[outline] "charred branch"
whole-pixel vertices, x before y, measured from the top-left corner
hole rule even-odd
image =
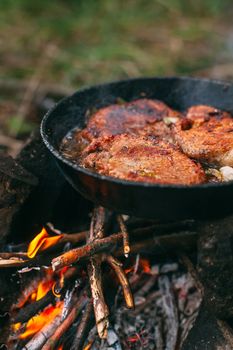
[[[21,308],[19,312],[16,316],[13,321],[13,323],[19,323],[17,322],[24,323],[28,321],[28,320],[51,303],[53,302],[54,298],[53,292],[51,291],[49,291],[46,295],[39,300],[27,305],[23,308]]]
[[[37,290],[38,286],[38,285],[41,280],[40,276],[36,276],[30,283],[30,284],[25,287],[22,291],[19,298],[18,299],[16,303],[12,305],[12,310],[17,309],[23,307],[25,303],[26,303],[31,294],[35,292]]]
[[[76,333],[74,341],[72,345],[71,350],[82,350],[87,336],[89,332],[93,325],[92,318],[93,307],[92,302],[89,302],[86,307],[84,311]]]

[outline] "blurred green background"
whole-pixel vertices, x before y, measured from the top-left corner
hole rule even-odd
[[[30,109],[25,101],[34,99],[40,89],[45,86],[52,91],[57,89],[66,94],[82,86],[117,79],[139,76],[192,75],[226,79],[231,80],[233,75],[233,0],[95,0],[52,0],[48,1],[16,0],[0,0],[0,67],[1,71],[0,88],[0,123],[5,134],[14,134],[27,133],[32,127],[35,118],[27,118],[27,122],[22,121]],[[10,87],[18,86],[17,93],[8,94]]]

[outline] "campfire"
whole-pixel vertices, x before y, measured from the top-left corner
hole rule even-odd
[[[103,208],[98,206],[92,213],[89,230],[76,233],[64,234],[49,224],[36,235],[27,246],[27,252],[2,253],[1,267],[16,264],[20,277],[33,272],[33,276],[19,294],[17,301],[10,308],[10,319],[6,344],[13,349],[94,349],[101,348],[127,349],[150,348],[168,345],[171,350],[183,342],[190,327],[198,312],[202,297],[196,283],[188,274],[178,261],[163,262],[158,263],[151,254],[141,253],[146,250],[150,251],[168,237],[166,235],[156,242],[154,233],[159,226],[154,223],[133,229],[129,235],[126,223],[131,219],[118,215],[114,215]],[[110,221],[117,226],[118,233],[108,234]],[[51,258],[51,264],[44,265],[43,261]]]

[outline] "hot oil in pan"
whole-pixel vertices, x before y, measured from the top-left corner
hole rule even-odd
[[[82,136],[81,129],[77,127],[68,132],[68,133],[63,139],[60,148],[61,151],[65,157],[74,162],[77,163],[80,155],[81,153],[84,149],[89,143],[89,141]]]

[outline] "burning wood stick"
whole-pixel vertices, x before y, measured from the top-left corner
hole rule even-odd
[[[107,332],[109,325],[109,319],[108,321],[109,312],[108,308],[105,302],[102,285],[102,280],[101,265],[102,261],[100,256],[95,256],[90,258],[90,261],[88,265],[88,273],[93,302],[93,306],[95,317],[97,330],[100,338],[105,339],[107,338]],[[94,211],[90,227],[90,232],[89,236],[88,243],[92,243],[97,238],[101,239],[103,236],[104,216],[101,208]]]
[[[55,317],[53,321],[42,328],[28,343],[24,346],[22,350],[40,350],[42,347],[46,342],[52,335],[60,324],[61,322],[61,315],[59,315]]]
[[[33,279],[32,280],[29,285],[28,285],[22,290],[21,294],[16,303],[12,305],[12,310],[17,309],[18,309],[24,306],[24,305],[28,300],[28,299],[31,295],[33,293],[38,289],[38,286],[41,281],[41,276],[38,276]]]
[[[54,296],[52,291],[49,291],[45,296],[38,300],[33,302],[33,303],[27,305],[23,308],[21,308],[19,312],[16,316],[13,321],[13,323],[19,323],[17,322],[23,323],[27,322],[32,317],[47,306],[54,300]]]
[[[20,298],[17,304],[13,305],[12,310],[16,309],[20,309],[18,313],[13,320],[13,323],[19,323],[17,322],[23,323],[27,322],[29,319],[42,310],[50,304],[54,302],[56,294],[60,293],[63,288],[66,287],[67,283],[78,273],[78,269],[73,267],[74,268],[70,268],[65,272],[57,283],[58,284],[54,284],[54,288],[50,290],[40,299],[29,304],[24,307],[22,307],[28,299],[32,293],[38,289],[39,281],[46,281],[49,276],[45,276],[42,280],[37,278],[25,291],[24,294],[26,296]]]
[[[72,324],[81,312],[87,301],[87,299],[81,298],[71,310],[69,314],[66,318],[58,327],[52,335],[46,342],[42,348],[41,350],[53,350],[61,337],[62,337]]]
[[[111,255],[106,255],[105,258],[115,272],[118,278],[122,288],[126,304],[127,307],[131,309],[134,308],[134,300],[129,283],[129,282],[125,273],[122,267],[122,263]]]
[[[118,215],[117,218],[120,228],[121,231],[123,235],[123,242],[124,254],[126,258],[127,258],[130,252],[129,237],[128,231],[123,218],[122,215]]]
[[[52,260],[52,266],[53,270],[57,270],[65,266],[68,266],[76,262],[82,258],[85,258],[104,251],[104,250],[108,249],[117,242],[122,239],[122,233],[117,233],[119,234],[114,234],[110,236],[96,240],[91,241],[85,245],[84,246],[73,249],[59,256]]]
[[[92,323],[91,320],[93,308],[92,302],[89,302],[87,305],[83,314],[77,330],[75,338],[71,348],[71,350],[82,350],[83,348],[84,343],[91,327],[92,327]]]

